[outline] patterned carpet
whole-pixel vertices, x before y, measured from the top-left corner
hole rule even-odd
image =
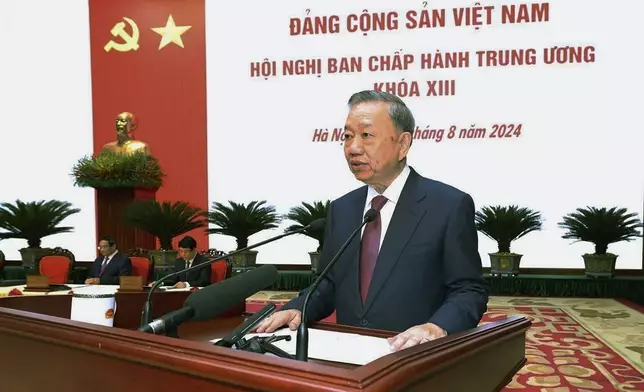
[[[524,315],[534,323],[527,335],[526,356],[528,362],[503,391],[545,392],[644,391],[644,313],[635,306],[628,305],[612,299],[559,298],[491,297],[482,324],[498,320],[511,315]],[[255,295],[247,300],[247,310],[256,311],[267,302],[283,303],[291,299],[297,293],[264,291]],[[332,316],[326,320],[332,322],[336,319]]]

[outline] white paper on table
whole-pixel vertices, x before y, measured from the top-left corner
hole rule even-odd
[[[391,353],[387,339],[356,334],[331,331],[316,329],[309,329],[309,343],[308,356],[314,359],[346,363],[358,365],[364,365],[386,355]],[[269,336],[273,335],[282,336],[287,335],[291,336],[291,341],[282,340],[271,344],[283,350],[289,354],[295,355],[296,349],[296,331],[292,331],[288,329],[283,329],[270,333],[252,333],[245,335],[245,339],[249,339],[255,336]],[[221,339],[215,339],[210,342],[214,343]]]
[[[77,289],[87,287],[89,287],[93,285],[83,284],[65,284],[72,289]]]
[[[68,285],[74,293],[79,294],[116,294],[118,290],[119,286],[117,285]]]
[[[189,291],[192,289],[190,288],[176,288],[172,286],[162,286],[158,288],[158,290],[163,291]]]

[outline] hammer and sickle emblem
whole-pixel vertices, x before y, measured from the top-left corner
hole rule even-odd
[[[122,41],[119,43],[111,40],[105,45],[104,50],[108,52],[113,49],[120,52],[126,52],[132,50],[136,51],[139,47],[138,43],[139,37],[139,29],[136,23],[128,17],[122,17],[125,22],[121,21],[115,24],[110,33],[115,37],[120,37]],[[126,22],[132,28],[132,35],[128,34],[125,30]]]

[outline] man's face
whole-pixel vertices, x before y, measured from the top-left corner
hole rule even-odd
[[[179,247],[178,252],[178,256],[184,259],[185,261],[189,261],[190,260],[194,257],[195,251],[194,249],[187,248],[183,248]]]
[[[109,241],[101,240],[98,245],[98,249],[101,255],[105,257],[111,255],[116,249],[116,245],[110,246]]]
[[[411,134],[397,131],[389,115],[389,104],[382,102],[365,102],[352,107],[345,123],[344,142],[344,153],[350,169],[357,179],[376,188],[389,186],[398,173],[399,164],[406,156],[410,146]]]

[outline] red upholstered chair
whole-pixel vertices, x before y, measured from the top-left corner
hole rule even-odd
[[[147,286],[150,273],[150,266],[151,266],[149,258],[133,256],[130,258],[132,265],[132,276],[141,276],[143,284]]]
[[[232,263],[227,260],[221,260],[211,264],[211,278],[210,280],[212,284],[222,281],[228,278],[232,273]]]
[[[132,276],[142,276],[142,283],[146,286],[149,282],[149,280],[153,273],[154,265],[149,256],[149,252],[146,250],[141,248],[138,248],[127,251],[126,253],[130,259],[132,264]]]
[[[222,281],[226,279],[232,275],[232,261],[225,259],[216,262],[211,265],[211,279],[210,277],[211,284]],[[212,248],[199,253],[210,260],[223,256],[225,253],[216,249]]]
[[[48,277],[50,284],[67,284],[72,265],[72,260],[66,256],[60,255],[48,255],[41,258],[39,266],[40,275]]]

